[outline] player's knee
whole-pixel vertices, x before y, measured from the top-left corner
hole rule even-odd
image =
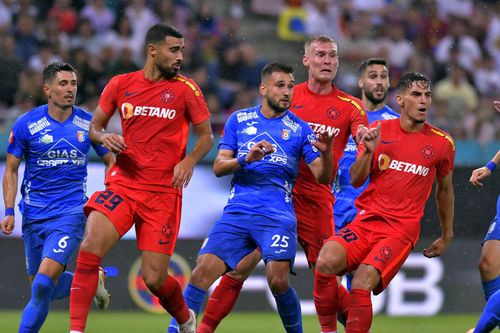
[[[243,283],[248,277],[250,273],[247,274],[246,272],[240,272],[236,270],[232,270],[234,271],[227,272],[226,275],[232,279]]]
[[[489,257],[490,256],[481,256],[478,266],[481,276],[487,280],[490,280],[494,278],[500,274],[500,266],[498,263],[497,259]]]
[[[268,278],[268,283],[271,290],[274,295],[280,295],[285,293],[290,287],[290,282],[288,276],[274,275],[269,277]]]
[[[195,286],[204,290],[208,290],[208,289],[218,277],[212,277],[212,273],[210,269],[205,265],[201,264],[203,265],[197,265],[193,271],[192,272],[191,277],[189,283]]]
[[[372,290],[379,284],[380,280],[380,274],[374,267],[367,265],[361,265],[357,270],[355,274],[351,283],[351,289]]]
[[[162,280],[162,275],[160,271],[152,269],[147,269],[149,270],[143,270],[141,274],[142,278],[148,289],[152,291],[156,291],[160,289],[165,278],[165,276],[164,275]]]

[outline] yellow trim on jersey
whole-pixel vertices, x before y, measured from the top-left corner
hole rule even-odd
[[[179,81],[183,82],[191,88],[194,92],[195,96],[199,96],[200,94],[200,93],[196,87],[190,82],[182,77],[176,76],[175,79]]]
[[[436,134],[440,136],[445,138],[446,139],[450,142],[452,146],[452,150],[455,151],[455,146],[454,141],[452,137],[444,133],[433,128],[431,128],[431,131]]]
[[[337,97],[343,101],[348,102],[355,106],[360,112],[363,117],[365,115],[365,111],[355,100],[338,95]]]

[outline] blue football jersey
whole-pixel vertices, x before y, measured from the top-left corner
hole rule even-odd
[[[355,200],[368,185],[369,179],[362,186],[357,189],[351,186],[349,169],[356,160],[357,152],[357,147],[351,135],[348,141],[342,157],[339,162],[337,174],[332,187],[332,191],[335,197],[334,210],[334,216],[336,228],[337,230],[343,227],[352,221],[357,213],[357,210],[354,204]],[[399,118],[399,114],[389,107],[385,105],[382,109],[375,111],[366,112],[369,124],[375,121]]]
[[[19,117],[14,124],[9,141],[7,152],[19,158],[24,158],[26,165],[21,190],[22,198],[19,204],[21,214],[29,220],[45,219],[68,214],[81,213],[83,206],[87,199],[86,194],[86,186],[88,155],[91,144],[100,157],[108,152],[104,147],[91,143],[88,134],[89,127],[92,114],[74,106],[71,116],[62,123],[53,119],[48,112],[48,104],[33,109],[29,112]]]
[[[219,144],[219,150],[224,149],[234,151],[235,157],[246,156],[255,143],[265,140],[271,143],[275,149],[275,153],[265,156],[263,160],[256,161],[241,169],[234,174],[228,203],[224,209],[224,213],[242,213],[266,216],[270,218],[297,223],[292,202],[292,191],[298,171],[299,160],[303,157],[306,163],[310,163],[320,156],[319,151],[310,143],[316,140],[315,135],[307,124],[288,110],[281,117],[269,119],[263,116],[260,110],[260,105],[252,108],[237,111],[232,114],[225,125],[224,132]]]

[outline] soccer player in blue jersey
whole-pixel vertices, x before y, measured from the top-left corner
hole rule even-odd
[[[22,198],[19,205],[23,218],[22,227],[28,276],[32,286],[31,297],[23,312],[18,332],[38,332],[48,313],[50,301],[69,296],[73,274],[65,271],[65,267],[83,237],[85,222],[83,207],[86,201],[87,155],[91,145],[103,161],[107,169],[114,163],[114,155],[104,148],[91,143],[88,133],[91,118],[90,114],[74,105],[77,92],[77,75],[75,69],[67,63],[52,63],[43,70],[43,89],[49,103],[38,107],[19,117],[13,126],[8,145],[6,165],[3,180],[3,192],[5,207],[5,217],[0,223],[0,228],[4,234],[11,234],[14,227],[14,210],[18,181],[18,170],[23,157],[26,164],[21,190]],[[107,303],[106,295],[101,295],[101,304]]]
[[[500,225],[498,221],[500,217],[500,194],[497,201],[496,215],[491,222],[484,240],[479,265],[479,269],[481,277],[484,296],[487,302],[480,318],[475,328],[468,331],[468,333],[485,333],[490,332],[500,324],[500,261],[497,259],[500,258]],[[469,181],[476,186],[482,186],[481,180],[491,175],[500,162],[500,150],[498,150],[492,160],[482,167],[474,170]],[[495,101],[494,104],[496,110],[500,113],[500,101]]]
[[[333,137],[325,133],[318,135],[318,140],[308,125],[288,110],[292,99],[294,84],[293,69],[287,65],[272,63],[263,68],[259,90],[262,97],[262,105],[234,112],[227,121],[219,145],[219,151],[214,164],[214,173],[219,177],[234,173],[229,199],[222,216],[214,225],[202,246],[189,283],[184,293],[188,307],[199,312],[207,290],[215,280],[227,272],[235,269],[241,261],[258,247],[265,263],[268,282],[275,299],[282,322],[287,332],[303,332],[299,299],[295,291],[290,285],[289,274],[292,270],[296,252],[297,234],[297,223],[292,202],[292,191],[298,170],[299,160],[303,158],[318,181],[324,184],[330,183],[333,167],[332,145]],[[201,325],[197,332],[205,332]]]
[[[361,99],[366,110],[369,123],[380,120],[399,118],[399,114],[395,111],[385,104],[390,83],[388,70],[386,60],[382,58],[369,58],[360,65],[358,72],[358,86],[361,90]],[[350,181],[349,169],[356,159],[357,151],[357,146],[351,136],[340,160],[337,174],[332,189],[335,196],[334,213],[335,227],[337,232],[353,220],[357,213],[354,201],[368,185],[369,179],[360,188],[355,188],[351,186]]]

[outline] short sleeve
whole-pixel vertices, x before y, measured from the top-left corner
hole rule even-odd
[[[357,100],[350,102],[352,103],[351,116],[351,124],[350,128],[351,136],[354,138],[352,139],[356,138],[356,134],[357,130],[360,125],[368,126],[368,119],[363,105],[361,101]]]
[[[218,147],[218,151],[223,149],[230,150],[236,152],[238,148],[237,143],[237,130],[235,113],[233,113],[227,121],[225,125],[224,129],[221,135]]]
[[[303,129],[302,142],[302,155],[306,164],[312,163],[316,158],[320,157],[320,154],[317,148],[312,145],[312,142],[317,142],[316,137],[311,128],[307,124],[303,124],[302,129]]]
[[[28,148],[28,143],[27,139],[26,134],[27,129],[24,122],[18,119],[14,124],[8,140],[7,152],[17,157],[17,158],[21,158],[24,154],[24,153]]]
[[[113,115],[115,111],[117,106],[116,97],[118,89],[118,76],[114,76],[105,87],[99,99],[99,103],[98,104],[101,108],[104,113],[108,115]]]
[[[437,171],[437,176],[441,178],[447,176],[454,169],[455,149],[455,145],[453,140],[448,134],[444,137],[447,139],[443,152],[442,156],[436,167]]]
[[[187,89],[186,104],[187,102],[187,113],[191,122],[195,125],[202,123],[210,117],[210,113],[203,94],[199,87],[194,82],[190,81],[192,89]]]

